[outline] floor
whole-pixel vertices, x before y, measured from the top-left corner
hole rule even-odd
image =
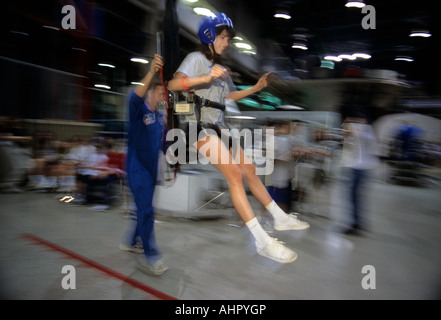
[[[309,230],[279,232],[272,230],[272,222],[261,211],[254,198],[250,198],[262,224],[269,232],[298,253],[297,260],[289,264],[279,264],[256,254],[251,236],[229,204],[229,199],[223,199],[222,208],[215,208],[219,216],[194,216],[178,217],[164,213],[158,213],[155,226],[157,240],[169,269],[164,275],[157,277],[143,273],[136,268],[136,254],[120,250],[118,246],[132,220],[124,218],[119,204],[104,212],[91,211],[90,206],[74,206],[58,201],[59,194],[27,191],[19,194],[0,194],[0,274],[1,288],[0,297],[4,299],[61,300],[161,300],[165,299],[198,300],[280,300],[327,299],[441,299],[441,188],[437,183],[430,186],[403,186],[385,183],[380,172],[365,191],[368,204],[369,230],[361,235],[344,235],[337,231],[344,225],[347,208],[341,179],[333,179],[321,188],[314,213],[302,213],[301,218],[312,224]]]

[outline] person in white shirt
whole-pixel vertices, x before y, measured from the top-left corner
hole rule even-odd
[[[350,222],[349,227],[342,230],[343,233],[350,234],[356,234],[361,230],[366,230],[366,216],[365,218],[367,189],[365,188],[372,171],[379,163],[376,139],[372,126],[368,122],[362,107],[358,109],[361,111],[355,113],[349,117],[345,118],[343,126],[345,139],[344,140],[341,162],[344,175],[349,178],[350,216]]]

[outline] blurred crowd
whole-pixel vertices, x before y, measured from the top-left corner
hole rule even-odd
[[[269,192],[273,198],[284,211],[309,212],[318,213],[316,208],[318,192],[325,183],[330,180],[335,172],[335,161],[336,152],[341,149],[343,138],[338,129],[334,130],[299,120],[281,120],[268,120],[264,127],[274,129],[274,168],[273,173],[265,178],[265,183]],[[313,205],[307,208],[306,203]]]
[[[75,136],[65,141],[58,140],[52,132],[36,132],[31,135],[27,133],[20,118],[10,117],[0,117],[0,191],[4,193],[16,193],[25,191],[58,193],[58,199],[65,203],[81,205],[91,204],[95,210],[107,210],[117,203],[122,203],[122,209],[127,214],[133,207],[125,178],[126,143],[124,139],[116,139],[97,136],[91,137]],[[322,186],[340,174],[341,157],[345,142],[345,130],[341,128],[330,128],[320,124],[298,120],[268,120],[264,127],[273,128],[275,133],[275,160],[273,174],[263,177],[268,190],[281,208],[290,211],[317,213],[318,194]],[[420,164],[441,167],[441,146],[424,141],[424,130],[406,123],[396,128],[396,133],[390,141],[388,155],[383,158],[400,163]]]
[[[389,158],[398,161],[405,161],[423,164],[436,167],[441,167],[441,145],[425,140],[425,130],[422,128],[408,121],[405,121],[396,127],[389,146]]]
[[[1,121],[0,143],[0,190],[4,193],[18,193],[26,191],[43,192],[54,192],[59,194],[59,200],[71,204],[94,204],[94,210],[108,210],[120,196],[126,196],[124,180],[125,174],[125,141],[97,136],[93,137],[74,136],[71,140],[61,141],[56,139],[53,132],[46,132],[42,131],[29,135],[23,127],[21,119],[17,118],[3,117]]]

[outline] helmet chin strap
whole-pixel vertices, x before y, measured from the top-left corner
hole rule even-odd
[[[214,42],[217,40],[215,38],[215,41],[211,44],[208,46],[210,46],[212,50],[213,59],[213,61],[216,56],[220,56],[216,51],[214,46]]]

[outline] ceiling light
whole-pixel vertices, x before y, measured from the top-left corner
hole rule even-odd
[[[72,51],[73,50],[84,52],[88,52],[86,51],[88,50],[80,48],[76,47],[72,47]]]
[[[242,49],[251,50],[252,48],[252,46],[246,43],[242,42],[237,42],[239,43],[234,43],[234,45],[238,48]]]
[[[140,85],[145,86],[145,84],[141,82],[133,81],[130,83],[133,85]]]
[[[284,19],[288,20],[291,19],[291,15],[290,15],[286,13],[275,13],[274,16],[276,18]]]
[[[29,34],[25,32],[13,30],[10,30],[11,33],[18,34],[26,36],[29,36]]]
[[[393,60],[397,61],[401,61],[412,62],[414,61],[412,57],[406,56],[398,56]]]
[[[338,62],[342,61],[342,58],[336,56],[328,55],[329,56],[325,56],[324,59],[325,60],[333,61]]]
[[[146,64],[149,62],[149,61],[143,58],[131,58],[130,60],[133,62],[141,63]]]
[[[95,84],[93,85],[97,88],[110,89],[111,89],[111,87],[107,85],[103,84]]]
[[[371,55],[364,53],[354,53],[352,56],[356,58],[369,59],[371,58]]]
[[[52,26],[44,25],[41,27],[48,29],[50,29],[58,31],[61,30],[57,27]]]
[[[209,9],[201,7],[197,7],[192,10],[196,13],[196,14],[204,16],[215,17],[214,13]]]
[[[355,58],[357,57],[352,56],[354,55],[344,54],[340,54],[338,57],[342,59],[353,60],[357,59]]]
[[[347,2],[345,6],[349,8],[363,8],[365,6],[365,2],[364,4],[363,0],[351,0],[347,1]]]
[[[185,2],[190,3],[195,3],[199,1],[197,0],[185,0]]]
[[[290,15],[288,10],[284,9],[277,9],[274,15],[275,18],[284,19],[288,20],[291,19],[291,15]]]
[[[111,68],[115,68],[115,66],[110,64],[102,63],[98,63],[98,66],[107,67]]]
[[[245,51],[242,51],[242,53],[253,55],[256,55],[256,52],[247,50],[243,50]]]
[[[245,40],[243,38],[239,36],[235,36],[233,39],[233,40],[237,40],[241,41]]]
[[[427,31],[412,31],[410,35],[408,36],[413,37],[424,37],[426,38],[431,37],[431,33]]]
[[[301,43],[294,43],[292,46],[292,48],[297,49],[306,50],[308,49],[306,45]]]

